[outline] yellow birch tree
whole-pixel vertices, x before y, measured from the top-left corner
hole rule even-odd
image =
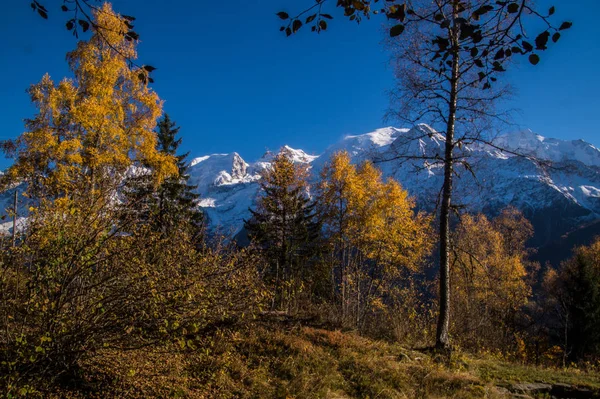
[[[125,20],[112,11],[110,3],[106,3],[94,13],[97,28],[89,40],[79,42],[76,49],[68,54],[67,58],[73,77],[64,79],[56,85],[47,73],[39,83],[32,85],[28,91],[32,101],[39,111],[32,119],[26,120],[26,130],[14,143],[15,161],[6,174],[6,181],[27,181],[35,196],[47,198],[70,197],[76,192],[93,192],[121,178],[123,173],[137,161],[143,161],[154,169],[158,180],[177,172],[173,157],[156,150],[156,135],[154,131],[157,119],[162,114],[162,102],[154,91],[147,86],[147,70],[130,68],[127,59],[136,59],[136,41],[123,34],[128,31]]]
[[[515,318],[520,310],[528,301],[531,294],[531,289],[528,279],[528,270],[533,264],[527,261],[526,243],[533,231],[530,223],[516,210],[509,208],[492,220],[483,215],[464,215],[453,238],[454,249],[451,260],[451,278],[455,288],[454,303],[456,311],[454,325],[455,332],[459,332],[462,342],[477,349],[490,348],[508,349],[515,341]]]
[[[350,157],[345,151],[334,155],[329,163],[323,168],[319,190],[319,202],[327,235],[330,240],[332,260],[332,278],[340,299],[342,320],[358,327],[363,324],[369,311],[385,307],[386,299],[394,282],[400,278],[403,272],[415,272],[432,247],[430,217],[415,211],[415,203],[394,179],[384,181],[380,171],[369,162],[362,163],[358,168],[350,162]]]

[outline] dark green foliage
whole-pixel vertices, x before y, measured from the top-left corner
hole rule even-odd
[[[591,245],[577,248],[572,258],[562,263],[559,271],[549,270],[544,280],[544,289],[546,297],[546,305],[549,310],[549,317],[545,322],[563,349],[563,364],[567,358],[574,360],[581,360],[600,356],[600,239],[596,239]]]
[[[266,172],[260,184],[264,194],[259,200],[256,210],[250,210],[252,217],[244,223],[250,240],[268,261],[269,266],[265,273],[265,279],[274,286],[273,308],[289,307],[291,298],[300,291],[305,283],[310,279],[312,272],[310,266],[318,251],[317,241],[320,235],[321,226],[315,215],[315,206],[307,196],[304,169],[294,164],[285,153],[281,153],[275,159],[272,170]]]
[[[579,255],[576,260],[577,265],[578,263],[576,282],[572,288],[573,304],[572,315],[573,323],[571,329],[571,334],[573,346],[573,353],[581,357],[593,354],[600,354],[600,269],[597,265],[593,265],[591,260]]]
[[[124,190],[126,201],[125,209],[129,212],[134,212],[140,224],[150,224],[153,230],[160,232],[167,237],[182,228],[190,228],[192,233],[197,236],[201,235],[203,223],[203,216],[197,205],[199,195],[194,192],[196,187],[187,183],[189,177],[187,170],[189,166],[186,161],[188,153],[178,155],[177,151],[181,143],[181,138],[176,137],[180,129],[166,114],[158,123],[157,140],[158,150],[175,157],[178,169],[178,175],[166,179],[157,187],[153,186],[151,176],[147,174],[139,174],[128,179]]]
[[[570,348],[571,356],[575,359],[580,359],[586,356],[595,355],[600,355],[600,264],[590,254],[578,253],[571,261],[566,264],[561,276],[564,292],[564,299],[569,317],[568,324],[568,344]]]

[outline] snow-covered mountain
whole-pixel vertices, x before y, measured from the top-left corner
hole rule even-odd
[[[590,144],[580,140],[569,141],[545,138],[530,131],[525,131],[498,137],[494,142],[503,152],[492,146],[478,144],[463,146],[460,151],[466,156],[474,174],[459,165],[455,188],[455,203],[465,206],[468,211],[492,214],[509,205],[515,206],[524,211],[536,228],[536,242],[542,244],[561,236],[580,225],[600,220],[600,150]],[[383,128],[367,134],[346,137],[331,146],[320,156],[309,155],[301,150],[286,148],[292,153],[295,162],[310,164],[314,177],[334,152],[344,150],[348,152],[356,163],[366,160],[373,160],[384,174],[398,180],[416,199],[421,208],[433,210],[440,191],[442,180],[442,167],[434,159],[443,153],[443,136],[426,125],[418,125],[411,129]],[[242,228],[244,219],[249,215],[248,208],[253,206],[259,191],[260,172],[269,166],[273,155],[268,153],[253,163],[247,163],[238,153],[210,155],[194,159],[190,169],[191,183],[197,185],[202,198],[200,204],[206,212],[211,227],[227,233],[236,233]],[[535,162],[530,158],[514,155],[514,152],[549,161],[545,163]]]
[[[467,171],[464,166],[458,166],[454,202],[473,212],[481,211],[492,215],[508,205],[521,209],[532,222],[536,230],[535,245],[546,244],[579,227],[597,222],[600,227],[600,150],[592,145],[581,140],[570,141],[546,138],[528,130],[496,138],[494,146],[480,144],[463,146],[457,155],[465,155],[474,173]],[[310,155],[301,150],[285,147],[296,162],[310,165],[314,179],[333,153],[343,150],[347,151],[355,164],[368,159],[374,161],[386,177],[394,177],[415,197],[420,208],[433,211],[439,195],[442,182],[442,165],[434,159],[442,155],[444,137],[426,125],[418,125],[410,129],[384,128],[363,135],[347,136],[331,146],[320,156]],[[236,152],[228,154],[213,154],[192,159],[189,171],[191,184],[197,185],[201,197],[200,206],[205,210],[211,230],[234,235],[243,228],[243,220],[249,217],[248,208],[253,207],[260,189],[259,182],[262,171],[269,167],[275,154],[267,153],[254,162],[248,163]],[[0,194],[0,209],[9,209],[14,199],[14,189]],[[5,218],[0,224],[0,230],[7,232],[12,228],[12,222]],[[541,163],[515,153],[550,161]],[[24,221],[23,215],[19,211],[21,225]]]
[[[249,213],[248,209],[253,206],[259,191],[259,181],[261,177],[261,172],[270,167],[272,159],[276,154],[268,152],[252,164],[246,163],[237,152],[229,154],[214,154],[193,159],[190,164],[189,172],[190,178],[189,183],[198,186],[197,190],[201,197],[200,204],[208,218],[211,228],[226,234],[234,234],[240,231],[243,225],[243,220],[248,218]],[[315,161],[319,157],[309,155],[301,150],[296,150],[286,146],[285,150],[291,155],[294,162],[309,164]]]

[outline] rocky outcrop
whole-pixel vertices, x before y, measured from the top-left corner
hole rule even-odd
[[[535,398],[542,397],[556,399],[587,399],[600,398],[600,392],[590,390],[592,389],[578,387],[566,384],[558,383],[553,384],[541,382],[536,382],[532,383],[518,383],[502,387],[507,390],[512,398]]]

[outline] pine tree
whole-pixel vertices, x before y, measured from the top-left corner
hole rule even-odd
[[[164,180],[160,185],[154,186],[152,182],[151,173],[140,173],[130,178],[125,188],[125,195],[127,199],[125,208],[128,213],[133,215],[138,223],[151,225],[154,231],[158,231],[167,236],[182,228],[190,228],[190,233],[197,236],[202,233],[203,219],[202,212],[196,207],[199,195],[194,192],[197,186],[188,184],[189,175],[187,173],[189,166],[186,160],[189,153],[176,155],[182,139],[176,137],[180,129],[167,113],[158,123],[157,138],[157,150],[162,153],[171,156],[176,159],[177,174]]]
[[[188,184],[189,175],[188,172],[189,165],[186,160],[189,153],[177,155],[177,151],[181,143],[182,138],[176,138],[180,128],[176,126],[176,123],[170,119],[166,113],[158,125],[158,148],[161,152],[171,155],[175,157],[178,170],[178,175],[167,179],[159,186],[158,195],[157,223],[163,233],[166,233],[175,229],[181,225],[189,224],[194,230],[195,234],[200,233],[203,221],[203,214],[198,210],[197,203],[199,195],[193,191],[197,188],[197,186]]]
[[[307,167],[295,164],[287,152],[283,151],[273,161],[272,168],[264,173],[261,185],[263,196],[259,198],[256,210],[250,209],[252,217],[244,223],[250,240],[261,251],[268,261],[269,267],[265,274],[267,281],[273,285],[275,295],[271,307],[279,309],[289,307],[294,296],[298,291],[302,282],[309,277],[308,261],[315,253],[318,248],[315,244],[320,232],[320,225],[315,215],[314,207],[307,195]]]
[[[565,351],[564,362],[568,359],[577,360],[600,355],[600,237],[597,237],[591,245],[575,248],[573,257],[562,263],[558,272],[550,269],[545,278],[545,289],[549,298],[549,303],[558,317],[559,326],[555,326],[557,335],[561,338],[562,344]]]

